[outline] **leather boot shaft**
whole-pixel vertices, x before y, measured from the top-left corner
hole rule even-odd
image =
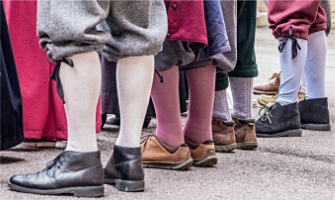
[[[329,124],[330,122],[328,105],[328,101],[327,98],[320,98],[316,99],[312,99],[304,100],[298,103],[298,105],[300,116],[301,124],[313,123],[314,124]]]
[[[111,178],[126,180],[130,180],[135,181],[144,179],[144,172],[142,164],[142,156],[141,149],[140,147],[134,148],[123,147],[117,146],[115,144],[113,154],[109,161],[104,169],[105,175],[106,177]]]

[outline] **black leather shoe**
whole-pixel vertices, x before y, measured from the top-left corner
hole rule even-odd
[[[260,111],[264,110],[264,112],[260,119],[257,120],[255,128],[256,128],[256,133],[257,137],[299,137],[303,134],[300,125],[300,118],[298,110],[297,103],[289,104],[290,105],[281,106],[278,102],[273,105],[274,106],[262,108]]]
[[[104,176],[100,158],[100,151],[86,153],[69,151],[65,151],[60,154],[52,161],[48,163],[45,169],[36,173],[23,175],[13,175],[7,185],[13,190],[21,192],[46,195],[65,194],[73,194],[78,197],[92,197],[103,196],[104,192],[103,180]]]
[[[115,184],[115,186],[118,190],[130,192],[139,191],[144,191],[144,172],[142,164],[142,155],[140,147],[136,148],[129,148],[117,146],[115,144],[112,157],[110,159],[104,169],[105,175],[105,183],[110,184]]]
[[[120,126],[120,116],[118,115],[112,115],[114,116],[107,117],[106,121],[105,119],[105,124],[111,125]],[[142,128],[147,128],[150,123],[151,119],[151,117],[146,116],[144,120]]]
[[[320,98],[316,99],[310,99],[298,102],[298,107],[300,115],[301,124],[301,128],[305,129],[321,131],[330,131],[331,129],[329,114],[328,103],[327,98]]]

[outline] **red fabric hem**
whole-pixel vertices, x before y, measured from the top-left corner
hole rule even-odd
[[[293,36],[300,39],[308,40],[308,34],[305,33],[293,32]],[[273,31],[273,34],[276,39],[283,37],[287,37],[289,36],[289,32],[279,33],[275,31]]]
[[[325,24],[321,24],[317,25],[317,27],[314,27],[309,30],[309,35],[314,33],[327,30],[327,25]]]

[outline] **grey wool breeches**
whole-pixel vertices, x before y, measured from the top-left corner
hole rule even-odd
[[[58,0],[38,0],[38,12],[37,29],[41,47],[45,50],[50,61],[55,62],[76,54],[94,51],[101,52],[110,61],[116,61],[121,58],[133,56],[155,55],[162,50],[162,46],[167,32],[167,15],[163,0],[120,1],[109,0],[74,0],[70,1]]]

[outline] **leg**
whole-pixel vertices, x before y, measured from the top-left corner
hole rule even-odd
[[[226,89],[223,89],[225,90],[215,91],[213,107],[213,112],[212,117],[220,119],[224,121],[230,121],[231,119],[231,117],[227,100]]]
[[[210,65],[205,67],[192,69],[187,71],[187,75],[189,88],[189,112],[184,129],[184,136],[191,141],[197,144],[201,144],[206,141],[212,140],[211,122],[212,118],[212,113],[214,97],[215,82],[216,66]]]
[[[255,25],[257,10],[257,1],[238,1],[237,5],[238,7],[237,32],[237,42],[238,50],[237,63],[235,69],[231,72],[229,72],[229,78],[233,99],[233,106],[234,110],[232,114],[235,125],[234,127],[236,143],[238,148],[250,150],[254,149],[258,147],[255,131],[255,121],[252,117],[252,99],[253,77],[257,77],[258,73],[254,48],[256,27]]]
[[[253,78],[243,77],[230,77],[229,79],[233,96],[233,102],[234,102],[233,106],[234,110],[232,115],[240,119],[251,119],[252,117],[252,94],[253,82]]]
[[[124,191],[144,191],[144,173],[142,165],[142,155],[143,149],[140,148],[140,136],[144,118],[147,109],[152,82],[154,69],[154,60],[153,55],[156,55],[161,49],[167,30],[166,12],[163,1],[108,1],[111,5],[111,12],[106,21],[109,26],[113,39],[105,45],[103,56],[112,61],[117,61],[117,70],[116,74],[121,123],[119,136],[115,142],[113,154],[104,169],[105,175],[105,183],[114,184],[117,189]],[[136,13],[131,11],[136,8]]]
[[[157,125],[156,134],[159,140],[172,152],[179,148],[184,142],[181,120],[180,112],[178,87],[179,81],[179,70],[178,66],[175,66],[170,69],[162,72],[161,73],[164,78],[164,82],[162,84],[159,78],[155,73],[154,82],[152,88],[152,94],[151,94],[154,104],[156,112],[157,121]]]
[[[154,56],[142,56],[140,57],[133,57],[125,58],[118,60],[117,67],[117,86],[121,121],[120,132],[115,144],[119,146],[128,147],[140,147],[140,137],[144,119],[149,101],[154,70]]]
[[[99,94],[101,77],[100,70],[100,63],[96,51],[102,51],[104,44],[112,38],[108,33],[95,31],[95,26],[107,17],[109,6],[109,2],[103,1],[63,1],[55,0],[53,1],[38,1],[38,35],[41,39],[40,44],[47,52],[48,58],[53,62],[57,61],[60,66],[60,70],[57,74],[61,80],[66,101],[66,112],[68,119],[68,145],[67,150],[60,154],[43,170],[37,173],[22,175],[16,175],[11,178],[8,185],[14,190],[31,193],[42,194],[54,194],[71,193],[77,196],[101,196],[104,194],[103,177],[103,172],[100,157],[100,153],[97,149],[97,145],[95,135],[95,115]],[[63,63],[65,58],[71,58],[74,64],[73,68]],[[78,41],[86,41],[91,40],[90,45],[83,45]],[[73,21],[64,12],[72,14],[70,15],[78,20]],[[54,174],[51,179],[50,173]],[[65,23],[59,23],[60,20]],[[57,19],[57,23],[53,21]],[[66,24],[66,28],[62,26]]]
[[[308,35],[318,29],[322,30],[326,30],[325,18],[320,18],[318,13],[320,1],[288,1],[284,2],[280,1],[268,1],[268,9],[269,21],[271,22],[270,27],[273,31],[274,36],[279,40],[280,61],[281,73],[280,71],[281,80],[281,84],[279,88],[279,94],[275,104],[269,109],[265,109],[263,115],[256,123],[256,128],[257,136],[262,137],[302,136],[300,117],[298,107],[296,102],[305,63],[307,54],[307,46]],[[313,24],[315,19],[319,19],[318,23]],[[301,17],[301,13],[304,13],[304,18]]]
[[[176,66],[160,73],[164,76],[164,82],[161,84],[159,77],[155,74],[151,95],[155,106],[157,121],[157,127],[156,134],[150,135],[142,142],[143,163],[145,167],[152,167],[170,169],[186,169],[192,166],[193,161],[190,155],[190,151],[187,145],[185,147],[182,129],[180,111],[178,84],[179,84],[179,68]]]
[[[59,73],[60,78],[62,83],[65,96],[65,107],[68,125],[68,141],[66,151],[77,151],[82,152],[97,151],[97,144],[95,130],[95,121],[96,115],[95,115],[100,91],[101,81],[101,71],[99,58],[97,52],[89,52],[91,53],[79,54],[72,57],[75,67],[70,67],[63,63],[62,64]]]
[[[228,74],[218,73],[216,75],[216,84],[215,89],[216,89],[214,97],[213,109],[212,120],[212,133],[213,141],[215,145],[215,150],[218,152],[230,152],[234,150],[237,146],[235,137],[234,126],[235,123],[232,120],[229,110],[227,99],[226,89],[228,88],[229,82],[228,78]]]
[[[326,66],[327,44],[327,40],[323,30],[322,31],[311,34],[309,37],[308,45],[307,58],[304,69],[305,73],[307,90],[306,99],[311,99],[322,98],[326,97],[325,92],[325,74]]]
[[[226,88],[228,87],[229,83],[228,78],[228,74],[222,73],[218,73],[216,74],[215,91],[213,107],[213,112],[212,117],[220,119],[224,121],[230,121],[231,119],[231,115],[230,117],[228,102],[227,103]]]
[[[325,92],[325,73],[326,65],[327,45],[326,36],[323,30],[309,35],[308,47],[307,58],[304,69],[306,78],[307,92],[306,97],[304,101],[299,102],[298,106],[300,114],[301,123],[301,127],[307,129],[322,131],[330,131],[331,127],[329,123],[330,123],[329,114],[328,103]]]
[[[65,106],[68,125],[68,144],[66,150],[62,153],[44,170],[35,174],[20,175],[16,175],[11,178],[8,185],[11,188],[18,191],[39,194],[53,194],[72,193],[76,196],[102,196],[104,193],[103,178],[103,174],[99,151],[97,151],[97,146],[95,130],[95,116],[100,90],[101,75],[98,56],[96,52],[90,52],[88,53],[80,54],[70,57],[74,64],[73,68],[62,63],[60,68],[59,75],[62,82],[65,100],[66,102]],[[55,174],[52,180],[48,174],[52,172]],[[57,184],[53,184],[56,180]]]

